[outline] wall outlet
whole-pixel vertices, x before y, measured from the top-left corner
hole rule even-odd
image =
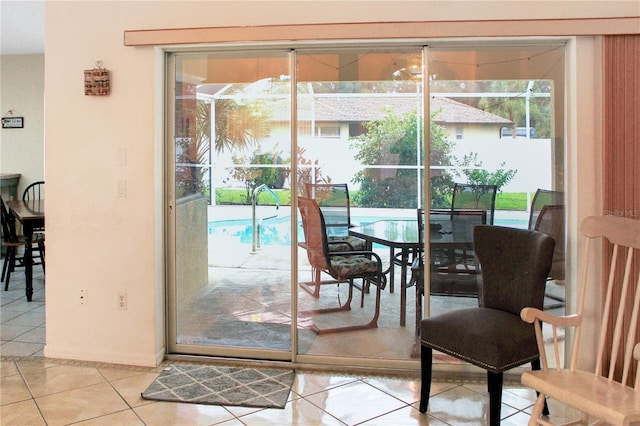
[[[85,289],[80,289],[79,292],[79,304],[82,306],[86,305],[86,297],[87,293]]]
[[[120,179],[122,180],[118,180],[117,191],[118,198],[119,197],[126,197],[127,195],[127,181],[124,179]]]
[[[119,293],[118,294],[118,309],[121,310],[127,310],[127,293],[125,292],[121,292]]]

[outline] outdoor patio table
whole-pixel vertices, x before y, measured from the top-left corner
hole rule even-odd
[[[389,267],[383,272],[389,275],[390,292],[394,291],[394,258],[396,251],[400,250],[401,261],[400,288],[400,326],[406,326],[406,301],[408,260],[412,254],[417,255],[422,249],[418,241],[418,224],[417,219],[394,219],[392,220],[382,220],[349,229],[350,235],[364,239],[367,245],[367,250],[371,250],[374,243],[389,247],[390,253]],[[430,232],[430,249],[457,246],[469,247],[473,241],[459,241],[454,239],[454,235],[451,231],[451,215],[434,212],[430,218],[431,225],[439,224],[442,232]]]
[[[22,224],[25,241],[25,251],[24,256],[26,287],[26,297],[29,302],[32,300],[33,290],[33,283],[32,240],[34,229],[44,227],[45,213],[45,204],[43,199],[33,199],[31,200],[12,200],[6,202],[7,207],[20,222]]]

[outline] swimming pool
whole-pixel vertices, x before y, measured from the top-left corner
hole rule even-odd
[[[291,239],[290,216],[278,216],[271,218],[260,221],[260,239],[261,245],[290,245]],[[232,219],[228,220],[214,221],[208,223],[208,234],[213,237],[222,236],[238,238],[240,243],[248,244],[252,244],[252,223],[251,219]],[[379,217],[364,217],[358,218],[354,217],[351,222],[355,225],[360,225],[382,219]],[[304,239],[301,222],[298,222],[298,235],[300,239]]]
[[[241,244],[252,244],[252,223],[251,219],[230,219],[228,220],[213,221],[208,223],[208,234],[213,237],[220,236],[237,238]],[[261,245],[278,245],[289,246],[291,241],[290,216],[277,216],[269,219],[262,220],[261,225],[260,241]],[[402,217],[356,216],[351,218],[354,225],[362,225],[379,220],[388,219],[402,219]],[[519,228],[527,228],[527,222],[520,219],[502,219],[496,218],[495,224],[498,225]],[[302,240],[304,237],[301,222],[298,222],[298,238]]]

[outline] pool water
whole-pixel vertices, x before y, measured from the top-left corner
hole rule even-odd
[[[282,216],[264,220],[260,223],[260,241],[261,245],[290,245],[291,239],[290,216]],[[211,236],[222,236],[238,238],[240,243],[247,244],[252,244],[252,221],[249,219],[239,219],[235,220],[227,220],[208,222],[208,234]],[[377,220],[381,218],[361,218],[359,221],[354,218],[353,223],[356,225],[367,223]],[[298,235],[301,240],[304,238],[301,222],[298,222]]]
[[[291,239],[290,220],[289,216],[279,216],[261,221],[260,245],[281,245],[286,246],[290,245]],[[233,219],[229,220],[214,221],[208,223],[208,234],[214,237],[221,236],[238,238],[239,242],[245,244],[252,244],[252,223],[251,219]],[[527,228],[527,223],[517,219],[504,219],[500,220],[496,219],[495,224],[498,225],[519,228]],[[361,217],[353,217],[351,222],[355,225],[362,225],[384,219],[397,219],[399,218],[387,217],[383,218],[374,216],[368,217],[363,216]],[[298,224],[298,237],[302,242],[304,235],[300,221]]]

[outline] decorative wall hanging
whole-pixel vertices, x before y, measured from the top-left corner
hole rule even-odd
[[[95,61],[96,68],[84,71],[84,81],[85,95],[94,96],[105,96],[110,94],[110,80],[109,71],[102,67],[102,61]]]
[[[9,110],[1,119],[2,127],[3,129],[16,128],[24,128],[24,117],[20,116],[15,110]]]

